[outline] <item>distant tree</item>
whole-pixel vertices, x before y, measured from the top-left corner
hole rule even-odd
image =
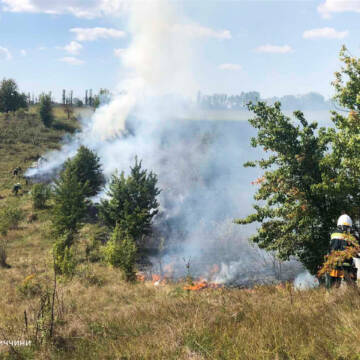
[[[108,193],[109,199],[101,201],[100,214],[106,225],[113,229],[118,225],[124,233],[128,234],[137,242],[142,241],[143,236],[151,233],[151,222],[153,218],[158,212],[159,204],[157,200],[160,191],[157,187],[157,176],[152,172],[148,173],[147,170],[143,170],[141,162],[136,159],[128,177],[126,177],[123,171],[120,175],[114,174],[111,180]]]
[[[96,95],[95,95],[93,99],[92,105],[93,104],[94,111],[99,107],[101,103],[100,100],[100,96]]]
[[[20,94],[18,91],[18,87],[14,79],[3,79],[0,84],[0,112],[4,112],[15,111],[21,108],[27,108],[27,98],[24,93]]]
[[[78,150],[76,155],[72,159],[67,161],[66,166],[67,167],[71,168],[72,173],[75,175],[79,183],[84,186],[85,192],[85,196],[88,197],[94,196],[100,191],[102,187],[105,183],[105,178],[102,172],[101,167],[100,160],[96,153],[92,151],[88,148],[82,145]]]
[[[69,121],[74,112],[74,111],[72,107],[68,101],[64,106],[64,111],[67,115],[67,120]]]
[[[50,127],[52,125],[54,118],[52,108],[52,103],[51,96],[47,94],[44,94],[40,95],[40,110],[39,108],[40,117],[43,123],[46,127]]]
[[[77,107],[82,107],[84,105],[82,100],[81,100],[78,98],[74,98],[74,105]]]
[[[89,106],[93,106],[93,99],[94,101],[93,96],[93,92],[91,88],[89,91],[88,104]]]

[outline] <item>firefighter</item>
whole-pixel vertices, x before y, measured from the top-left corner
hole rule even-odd
[[[352,220],[349,215],[344,214],[339,217],[337,224],[337,230],[331,235],[330,248],[330,252],[335,251],[341,251],[346,250],[346,247],[353,246],[353,243],[358,243],[357,237],[354,233]],[[343,278],[347,283],[355,283],[357,275],[357,270],[352,259],[343,262],[340,266],[338,266],[334,269],[328,274],[326,274],[326,286],[329,288],[333,286],[339,287]]]
[[[13,192],[15,196],[18,195],[19,190],[21,190],[21,185],[22,184],[18,183],[14,185],[12,191]]]
[[[20,167],[16,167],[13,171],[13,176],[19,176],[21,171],[22,171],[22,168]]]

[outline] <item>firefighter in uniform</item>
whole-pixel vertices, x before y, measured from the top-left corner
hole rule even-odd
[[[337,230],[331,235],[330,248],[330,252],[335,251],[341,251],[346,250],[346,247],[352,246],[354,243],[358,244],[358,240],[353,231],[353,226],[352,219],[348,215],[344,214],[339,217],[337,224]],[[331,273],[326,274],[326,286],[329,288],[333,286],[338,287],[341,283],[342,279],[348,283],[355,283],[357,276],[357,270],[352,259],[345,261],[330,272]]]
[[[21,189],[22,188],[20,183],[18,183],[14,185],[12,191],[16,197],[18,194],[18,193]]]

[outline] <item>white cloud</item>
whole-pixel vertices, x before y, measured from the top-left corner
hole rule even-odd
[[[294,50],[290,47],[292,46],[286,45],[281,46],[275,45],[267,44],[257,47],[256,50],[257,52],[268,53],[275,53],[284,54],[292,52]]]
[[[10,52],[7,48],[3,47],[0,46],[0,60],[11,60],[12,58],[12,56]]]
[[[72,41],[67,45],[62,48],[67,52],[74,55],[78,55],[83,47],[83,45],[78,42],[74,41]]]
[[[320,28],[316,29],[308,30],[303,33],[303,38],[308,39],[320,38],[331,39],[341,39],[345,38],[348,34],[348,31],[337,31],[333,28],[327,27],[323,28]]]
[[[60,60],[60,61],[73,65],[80,65],[84,63],[85,62],[75,57],[64,57],[58,60]]]
[[[119,58],[121,58],[123,54],[126,49],[120,48],[115,48],[114,51],[114,55]]]
[[[236,64],[227,63],[223,64],[222,64],[217,67],[221,70],[240,71],[242,68],[243,67],[239,64]]]
[[[129,1],[127,0],[50,0],[0,0],[5,11],[16,12],[49,13],[47,14],[71,14],[78,17],[93,18],[109,15],[115,16],[121,14],[128,7]]]
[[[332,13],[349,12],[355,12],[360,13],[360,1],[356,0],[324,0],[326,1],[318,6],[318,10],[325,18],[329,18],[330,17]]]
[[[126,32],[116,29],[112,28],[107,28],[97,27],[93,28],[73,28],[69,31],[76,34],[76,40],[81,42],[88,41],[94,41],[98,39],[117,38],[121,38],[126,36]]]
[[[27,55],[27,51],[24,49],[20,50],[21,57],[22,56],[26,56]]]
[[[175,31],[183,34],[190,37],[203,38],[229,39],[233,38],[232,37],[231,32],[228,30],[215,30],[208,27],[205,27],[195,23],[191,24],[175,24],[173,27],[173,31]]]

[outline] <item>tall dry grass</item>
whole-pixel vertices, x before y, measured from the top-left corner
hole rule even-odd
[[[44,294],[53,289],[52,259],[50,252],[53,243],[48,230],[48,210],[36,211],[37,220],[29,222],[25,219],[33,212],[30,195],[25,192],[15,200],[25,214],[25,218],[16,229],[7,234],[8,247],[7,262],[12,268],[0,269],[0,340],[33,340],[33,347],[18,347],[0,346],[0,359],[167,359],[230,359],[315,359],[360,359],[360,294],[358,289],[339,289],[328,292],[321,288],[302,292],[296,291],[291,287],[262,286],[252,290],[230,289],[207,289],[197,292],[188,292],[182,289],[184,284],[169,284],[157,287],[150,283],[126,284],[118,271],[97,263],[87,263],[84,248],[79,245],[78,256],[82,260],[77,269],[77,274],[71,279],[58,279],[54,317],[54,336],[51,341],[43,335],[49,322],[49,312],[45,308],[42,316],[38,316]],[[59,129],[44,130],[34,115],[35,129],[30,131],[19,117],[10,125],[8,119],[0,118],[0,131],[11,125],[16,130],[8,130],[10,138],[0,137],[0,205],[13,199],[10,186],[14,180],[10,173],[11,169],[19,165],[25,168],[32,162],[32,158],[52,147],[56,147],[65,130]],[[23,131],[27,130],[32,137],[39,130],[39,142],[28,142]],[[35,331],[40,319],[42,324],[35,338]],[[86,243],[88,234],[84,231],[82,241]]]

